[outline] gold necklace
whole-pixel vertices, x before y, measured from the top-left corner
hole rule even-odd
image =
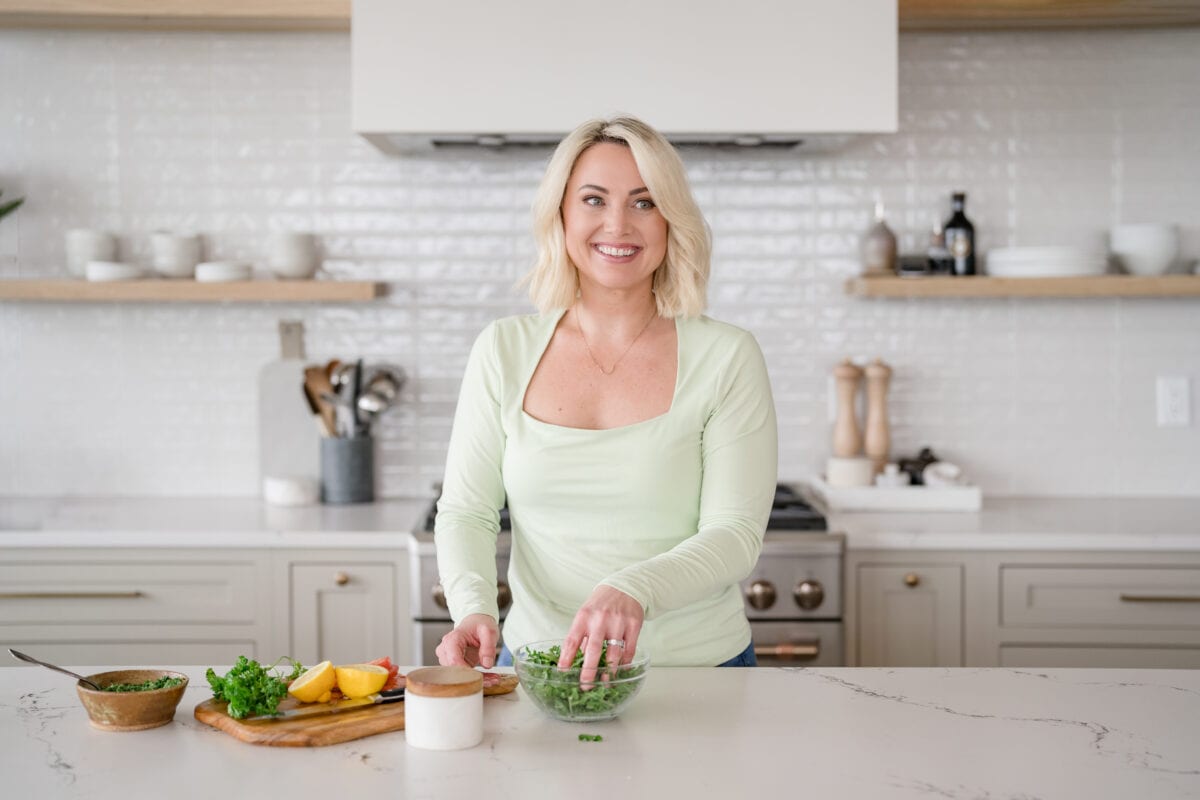
[[[619,364],[636,343],[641,336],[648,328],[651,323],[658,315],[657,310],[654,311],[638,334],[634,338],[626,349],[616,361],[610,369],[606,370],[596,358],[591,349],[582,325],[581,319],[578,313],[578,306],[574,306],[577,323],[587,351],[591,359],[604,375],[611,375],[616,369]]]

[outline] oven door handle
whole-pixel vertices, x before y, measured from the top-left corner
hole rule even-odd
[[[756,657],[765,657],[785,659],[803,660],[814,659],[820,657],[820,639],[814,641],[799,643],[784,643],[772,645],[754,645],[754,652]]]

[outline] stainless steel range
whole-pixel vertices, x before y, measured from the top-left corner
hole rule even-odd
[[[842,575],[845,536],[827,531],[826,520],[791,487],[781,484],[777,491],[761,555],[752,574],[741,583],[758,660],[761,666],[844,666]],[[437,501],[413,532],[410,550],[414,659],[417,664],[436,664],[435,647],[452,626],[438,577],[432,531]],[[502,510],[497,549],[499,607],[502,620],[511,604],[511,593],[505,579],[509,560],[510,532],[508,514]]]

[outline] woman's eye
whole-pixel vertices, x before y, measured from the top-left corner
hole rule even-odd
[[[647,198],[642,198],[635,201],[634,206],[640,210],[647,210],[655,208],[654,202]]]
[[[595,207],[603,206],[603,200],[600,196],[591,195],[583,198],[583,202],[587,205]]]

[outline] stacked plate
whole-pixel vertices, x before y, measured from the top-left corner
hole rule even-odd
[[[986,272],[988,276],[1009,278],[1024,277],[1071,277],[1101,275],[1107,271],[1107,257],[1105,253],[1069,246],[1042,246],[1038,247],[1019,247],[997,248],[988,251],[986,259]]]

